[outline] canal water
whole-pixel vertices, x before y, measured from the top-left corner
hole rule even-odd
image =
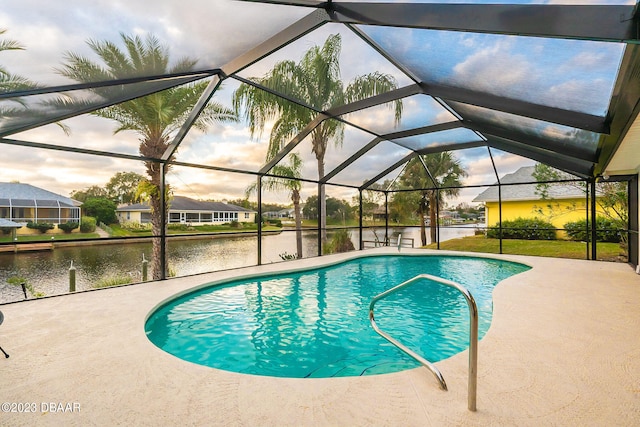
[[[38,252],[0,253],[0,303],[24,300],[24,296],[21,287],[8,284],[6,280],[14,275],[26,278],[36,291],[48,296],[69,292],[69,269],[72,262],[76,272],[76,290],[88,290],[94,288],[95,284],[106,278],[124,275],[130,276],[133,283],[142,281],[142,255],[148,260],[151,256],[151,243],[128,243],[87,246],[63,247]],[[170,270],[176,277],[248,266],[257,265],[257,236],[229,236],[193,240],[169,239],[168,254]],[[278,234],[269,234],[262,237],[262,263],[282,262],[281,254],[296,254],[295,230],[285,230]],[[318,231],[303,231],[303,257],[315,257],[318,252]],[[403,239],[414,239],[416,247],[420,245],[420,229],[411,227],[390,229],[390,240],[396,245],[398,235],[402,235]],[[440,241],[474,234],[475,226],[463,227],[441,227]],[[365,229],[362,240],[374,241],[376,237],[383,239],[385,230],[381,227],[377,229]],[[358,248],[359,234],[357,228],[350,231],[354,246]],[[374,246],[370,242],[367,247]]]

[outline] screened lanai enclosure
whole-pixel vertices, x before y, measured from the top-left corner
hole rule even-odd
[[[446,239],[469,236],[493,241],[493,252],[509,253],[507,231],[530,229],[515,220],[537,217],[561,239],[579,236],[585,259],[599,259],[599,232],[611,231],[624,243],[625,261],[638,264],[638,171],[640,160],[636,122],[640,97],[639,13],[635,1],[569,1],[365,2],[297,0],[277,1],[156,1],[44,2],[7,0],[0,13],[0,182],[23,182],[67,197],[90,188],[103,188],[117,172],[135,172],[144,178],[136,194],[156,214],[150,228],[120,235],[111,227],[99,248],[137,248],[126,258],[147,256],[156,279],[320,255],[334,250],[344,232],[355,250],[381,245],[430,244],[436,249]],[[214,239],[211,229],[167,227],[173,196],[235,204],[257,213],[255,226],[225,232],[228,239]],[[34,242],[4,238],[0,247],[14,252]],[[20,274],[32,260],[6,266],[7,275]],[[287,209],[280,223],[267,221],[279,210]],[[123,203],[123,193],[109,195],[116,203]],[[616,221],[601,224],[597,218],[609,215]],[[82,254],[74,260],[81,269]],[[98,240],[89,236],[79,242]]]

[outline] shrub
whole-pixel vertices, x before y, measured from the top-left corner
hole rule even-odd
[[[282,221],[279,219],[269,219],[267,222],[270,224],[281,228],[282,226]]]
[[[122,228],[132,232],[142,232],[151,231],[152,227],[152,223],[140,223],[133,221],[128,221],[121,224]],[[171,226],[170,224],[169,227]]]
[[[543,240],[556,240],[556,235],[555,228],[552,224],[537,218],[518,218],[514,220],[502,222],[502,239]],[[500,231],[498,227],[491,227],[487,229],[487,237],[492,238],[500,238]]]
[[[33,297],[38,298],[44,297],[45,295],[43,292],[35,291],[32,284],[25,278],[21,276],[13,276],[6,279],[7,283],[16,286],[23,286],[25,290],[29,292]],[[24,298],[27,298],[26,294]]]
[[[5,235],[6,235],[10,234],[13,229],[12,227],[0,227],[0,232]]]
[[[106,198],[100,198],[96,197],[94,198],[88,198],[82,205],[83,212],[87,215],[96,218],[96,222],[101,222],[107,224],[113,224],[118,222],[117,220],[116,211],[117,207],[114,202]]]
[[[278,255],[284,261],[293,260],[298,258],[296,254],[290,254],[286,251]]]
[[[91,233],[95,232],[96,226],[96,219],[92,217],[89,217],[83,216],[81,220],[80,229],[81,233]]]
[[[233,228],[241,228],[242,226],[238,221],[234,220],[230,222],[230,227]]]
[[[599,242],[611,242],[616,243],[620,242],[620,234],[615,221],[604,217],[596,217],[596,240]],[[587,241],[587,228],[586,219],[583,220],[566,223],[564,227],[570,240],[579,241]],[[591,231],[591,225],[589,222],[589,234]]]
[[[43,234],[52,229],[55,228],[55,225],[51,223],[41,222],[31,222],[31,221],[27,223],[27,228],[40,230],[39,231]]]
[[[79,223],[77,222],[68,222],[64,223],[58,224],[58,229],[60,229],[64,231],[64,233],[70,233],[75,229],[79,227]]]
[[[99,289],[104,288],[132,283],[132,277],[128,275],[122,274],[121,275],[102,277],[104,278],[99,279],[97,283],[93,284],[93,288]]]
[[[349,231],[345,229],[341,229],[335,232],[330,242],[328,242],[324,248],[324,252],[325,254],[346,252],[355,250]]]
[[[196,231],[196,228],[187,224],[181,223],[173,223],[168,225],[168,229],[170,230],[179,231]]]

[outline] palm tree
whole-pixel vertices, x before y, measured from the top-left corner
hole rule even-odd
[[[272,168],[271,173],[278,176],[268,177],[262,180],[262,186],[267,191],[288,191],[294,207],[294,216],[296,227],[296,258],[303,258],[302,248],[301,215],[300,198],[301,182],[297,179],[301,176],[302,161],[297,153],[293,153],[289,155],[289,164],[279,164]],[[257,190],[257,184],[253,184],[246,190],[247,196]]]
[[[183,124],[208,84],[207,80],[171,88],[96,111],[91,114],[118,122],[120,126],[113,132],[132,131],[138,133],[140,142],[139,151],[142,156],[150,158],[160,158],[170,144],[172,136]],[[111,41],[88,41],[88,45],[100,58],[105,64],[92,63],[90,59],[73,53],[67,53],[64,64],[59,73],[79,82],[93,82],[149,75],[159,75],[189,71],[196,65],[197,59],[184,58],[170,67],[168,49],[162,45],[156,37],[150,35],[143,41],[139,36],[131,37],[121,33],[120,35],[126,49],[122,50]],[[149,181],[144,185],[150,204],[153,236],[159,236],[162,231],[162,215],[167,216],[169,205],[162,213],[160,192],[162,176],[161,164],[153,161],[144,161]],[[221,121],[235,121],[235,114],[217,103],[209,102],[194,124],[195,129],[205,130],[210,123]],[[153,256],[152,267],[154,280],[162,279],[160,239],[153,239]],[[105,88],[95,88],[94,92],[99,95],[104,95],[115,89]],[[174,159],[173,155],[165,165],[165,174]]]
[[[27,79],[15,74],[10,73],[7,69],[0,65],[0,92],[9,92],[35,88],[38,85]],[[18,116],[25,113],[24,104],[19,98],[11,98],[11,100],[17,103],[15,107],[10,107],[4,106],[0,107],[0,117],[6,118]],[[24,48],[19,42],[12,40],[7,39],[3,40],[0,40],[0,52],[14,50],[24,50]],[[0,28],[0,35],[3,35],[8,30]]]
[[[461,186],[461,178],[468,174],[450,152],[433,153],[412,158],[398,180],[401,187],[419,189],[419,192],[397,193],[394,199],[394,203],[410,203],[414,206],[417,205],[417,209],[420,219],[422,246],[426,245],[426,214],[429,213],[431,242],[436,241],[436,206],[443,207],[445,203],[445,197],[456,197],[459,193],[459,188],[448,188]],[[440,197],[436,188],[445,187],[439,191]],[[425,165],[429,172],[425,172]]]
[[[322,111],[326,111],[334,107],[384,93],[397,88],[397,84],[393,76],[376,72],[357,77],[345,87],[340,78],[340,68],[339,59],[341,48],[341,35],[330,35],[322,47],[314,46],[306,52],[298,64],[289,60],[279,62],[262,78],[250,78],[257,83],[278,92],[306,102]],[[261,134],[267,122],[275,121],[270,137],[270,151],[274,148],[276,153],[292,138],[303,130],[315,117],[317,113],[313,110],[298,105],[248,84],[241,84],[234,94],[234,106],[237,114],[243,106],[252,137]],[[329,142],[333,141],[337,146],[341,145],[344,135],[344,124],[336,120],[325,120],[311,131],[312,150],[317,162],[318,180],[325,176],[325,166],[324,159]],[[322,212],[326,212],[325,188],[321,186],[318,194]],[[320,220],[322,242],[326,244],[326,215],[321,215]],[[402,112],[402,101],[395,101],[395,121],[399,122]]]
[[[35,85],[26,78],[13,74],[0,65],[0,92],[8,92],[28,88],[33,88]],[[24,50],[24,47],[14,40],[4,39],[6,40],[0,40],[0,52],[12,50]],[[0,28],[0,35],[3,35],[8,30]]]

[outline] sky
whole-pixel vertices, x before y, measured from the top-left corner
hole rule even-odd
[[[56,70],[69,52],[85,55],[95,61],[99,60],[86,45],[88,40],[108,40],[118,43],[121,34],[145,36],[152,33],[168,48],[172,59],[187,57],[199,58],[198,67],[205,69],[219,67],[309,13],[312,9],[223,0],[191,0],[188,5],[170,0],[110,0],[50,2],[35,0],[3,0],[0,16],[0,29],[8,30],[0,38],[19,41],[25,50],[0,52],[0,67],[44,85],[69,84]],[[390,30],[378,27],[363,27],[364,31],[427,82],[452,83],[478,90],[601,115],[606,111],[623,48],[620,44],[566,41],[419,30]],[[103,185],[118,171],[133,171],[144,174],[142,162],[39,149],[2,145],[0,149],[0,181],[21,181],[65,195],[92,185]],[[237,124],[214,124],[204,133],[190,132],[176,154],[179,161],[256,171],[264,164],[270,123],[261,136],[249,134],[244,121]],[[351,31],[340,25],[328,24],[239,73],[246,78],[263,75],[278,61],[285,59],[299,60],[308,47],[322,44],[329,34],[339,33],[342,37],[341,73],[345,82],[374,70],[395,76],[399,86],[409,85],[411,80],[369,47]],[[72,131],[67,136],[58,125],[50,125],[13,135],[15,139],[137,155],[139,142],[137,135],[131,132],[114,133],[117,124],[108,120],[85,115],[63,121]],[[176,194],[194,198],[226,200],[241,198],[256,176],[174,166],[168,175],[168,180]],[[381,106],[349,115],[347,119],[357,126],[366,126],[381,134],[454,120],[455,116],[429,97],[420,95],[405,99],[403,121],[396,127],[389,106]],[[406,147],[384,142],[333,180],[357,186],[408,153]],[[469,174],[463,182],[468,185],[487,185],[496,182],[495,171],[485,148],[454,152]],[[331,146],[326,157],[327,171],[338,165],[374,137],[354,127],[346,126],[344,142],[341,147]],[[530,160],[493,150],[494,159],[500,175],[534,163]],[[304,160],[303,177],[317,179],[316,161],[306,139],[296,149]],[[239,82],[228,78],[214,99],[227,107]],[[428,136],[428,144],[464,142],[466,137],[450,132],[441,136]],[[355,191],[331,186],[328,195],[350,200]],[[483,188],[462,190],[459,200],[470,202]],[[264,194],[265,201],[287,203],[288,194]],[[541,134],[553,134],[556,126],[539,122],[535,131]],[[316,186],[304,184],[303,199],[316,192]],[[580,2],[618,5],[630,2]]]

